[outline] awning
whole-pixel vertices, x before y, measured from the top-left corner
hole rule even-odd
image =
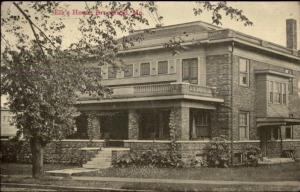
[[[257,127],[275,126],[283,126],[296,125],[300,125],[300,118],[292,118],[276,117],[268,117],[264,118],[257,118]]]

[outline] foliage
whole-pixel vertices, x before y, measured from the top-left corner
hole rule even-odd
[[[255,147],[251,146],[252,147],[249,147],[243,150],[243,162],[245,166],[257,166],[258,164],[258,162],[261,157],[261,151],[259,147]]]
[[[291,159],[296,160],[296,149],[295,148],[293,149],[288,150],[284,150],[283,149],[282,154],[281,156],[285,158],[293,158]]]
[[[179,159],[181,158],[174,158],[172,154],[169,152],[163,153],[156,149],[151,149],[141,153],[133,152],[131,152],[122,156],[114,161],[113,164],[116,167],[140,166],[163,167],[183,167],[183,162]]]
[[[15,138],[10,139],[6,141],[1,141],[1,162],[16,162],[17,160],[17,156],[22,149],[23,145],[24,142],[22,141],[17,140],[17,138],[13,137]]]
[[[226,137],[222,136],[218,137],[216,137],[211,140],[207,147],[207,162],[209,167],[227,167],[229,166],[230,154],[230,150],[227,142]]]
[[[206,1],[198,1],[197,4],[199,5],[193,8],[194,14],[195,16],[200,15],[203,11],[204,10],[212,13],[212,23],[218,25],[222,25],[222,21],[221,23],[222,18],[222,14],[228,16],[232,19],[243,22],[244,25],[246,26],[253,25],[253,24],[244,14],[242,10],[238,9],[228,5],[229,4],[225,1],[216,2]]]

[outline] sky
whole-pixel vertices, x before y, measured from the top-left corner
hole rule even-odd
[[[297,20],[297,29],[298,27],[297,39],[298,49],[300,49],[300,2],[294,1],[275,1],[271,2],[267,1],[263,2],[255,1],[253,2],[247,1],[234,2],[230,1],[228,4],[236,8],[242,9],[244,13],[254,24],[251,26],[245,27],[242,23],[224,17],[222,27],[226,28],[230,28],[244,33],[250,35],[284,46],[286,46],[286,19],[292,18]],[[158,14],[164,17],[163,22],[164,25],[170,25],[201,20],[210,23],[212,22],[211,15],[205,12],[199,16],[194,16],[192,9],[197,5],[193,2],[175,1],[174,2],[170,1],[163,2],[157,2],[158,8]],[[66,25],[66,29],[63,33],[63,43],[66,47],[80,37],[80,34],[77,29],[78,16],[72,16],[68,17],[63,17]],[[69,10],[77,9],[80,10],[84,10],[84,3],[80,2],[68,2],[63,2],[68,5]],[[4,16],[8,9],[12,7],[10,2],[4,2],[1,7],[1,17]],[[1,106],[6,101],[2,97],[1,102]],[[17,10],[11,9],[12,12]]]

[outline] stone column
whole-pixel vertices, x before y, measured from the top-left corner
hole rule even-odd
[[[176,107],[171,110],[170,121],[171,124],[174,123],[176,132],[176,139],[179,140],[189,140],[190,126],[190,109],[187,107]]]
[[[135,109],[130,109],[128,112],[128,139],[138,139],[139,137],[139,116]]]
[[[87,117],[88,124],[87,128],[88,136],[90,140],[97,139],[101,139],[100,124],[100,119],[95,112],[92,112],[87,114],[88,118]]]

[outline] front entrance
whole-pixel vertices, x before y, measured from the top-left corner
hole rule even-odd
[[[263,126],[265,127],[260,127],[259,134],[260,132],[260,145],[262,153],[262,154],[264,157],[268,157],[270,155],[271,151],[270,151],[272,146],[273,147],[275,146],[271,143],[282,138],[281,133],[280,127],[278,126]]]
[[[129,139],[128,138],[128,113],[126,112],[120,111],[122,112],[112,112],[110,115],[109,113],[100,117],[101,137],[103,139],[107,140],[106,146],[115,147],[119,147],[123,146],[123,140]]]

